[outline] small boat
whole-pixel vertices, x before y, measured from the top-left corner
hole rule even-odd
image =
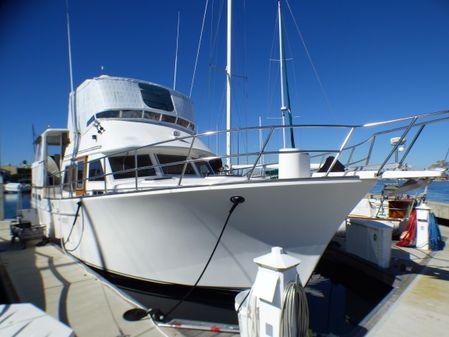
[[[5,193],[12,193],[29,192],[31,189],[31,184],[18,183],[14,182],[9,182],[4,184],[4,189]]]

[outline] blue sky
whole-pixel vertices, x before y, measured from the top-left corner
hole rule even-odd
[[[439,0],[377,1],[339,0],[289,0],[295,18],[298,22],[325,90],[324,95],[306,56],[288,9],[284,8],[286,43],[292,104],[295,123],[363,123],[449,109],[449,1]],[[148,1],[140,0],[118,1],[70,1],[74,81],[76,87],[85,79],[104,74],[138,78],[170,86],[173,82],[177,12],[181,12],[181,21],[177,89],[189,94],[205,1]],[[64,0],[7,0],[0,2],[0,121],[1,164],[17,164],[24,160],[32,161],[32,123],[39,133],[47,127],[66,127],[69,84],[65,7]],[[277,3],[273,0],[237,0],[234,6],[234,74],[243,76],[234,78],[234,127],[256,125],[261,114],[264,124],[280,123],[269,118],[278,117],[280,104],[277,63],[269,60],[278,57],[277,42],[274,38]],[[221,0],[210,0],[195,84],[192,93],[199,131],[225,127],[224,85],[226,79],[220,69],[225,67],[225,38],[226,4]],[[444,156],[449,145],[449,123],[424,131],[428,141],[411,153],[410,160],[415,166],[425,166]],[[327,136],[322,133],[316,139],[320,141]]]

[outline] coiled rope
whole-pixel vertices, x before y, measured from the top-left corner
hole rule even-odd
[[[309,310],[305,290],[301,283],[298,275],[296,282],[290,282],[286,288],[281,312],[280,335],[282,337],[308,337],[309,319]]]

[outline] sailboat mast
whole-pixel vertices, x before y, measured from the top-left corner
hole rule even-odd
[[[231,51],[232,43],[232,0],[228,0],[227,3],[227,61],[226,72],[227,80],[226,103],[226,129],[229,130],[231,129],[231,75],[232,49]],[[227,131],[226,136],[226,164],[230,170],[231,168],[231,133]]]
[[[282,103],[281,109],[282,115],[283,135],[283,147],[286,148],[286,131],[285,127],[286,123],[286,114],[287,108],[285,104],[284,80],[284,64],[285,60],[284,55],[283,41],[282,22],[281,8],[281,4],[280,0],[278,0],[278,5],[279,35],[279,39],[280,61],[280,74],[281,96],[281,105]]]

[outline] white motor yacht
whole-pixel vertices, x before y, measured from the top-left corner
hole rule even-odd
[[[66,250],[86,264],[106,272],[135,280],[185,285],[195,284],[218,240],[218,247],[198,286],[237,289],[251,287],[257,269],[252,259],[269,251],[272,246],[282,246],[290,254],[302,260],[299,270],[302,283],[306,284],[327,245],[342,221],[375,182],[375,174],[361,179],[355,174],[349,176],[311,175],[307,151],[296,149],[278,151],[279,161],[279,178],[271,179],[253,174],[266,150],[275,126],[271,128],[261,152],[253,154],[253,168],[240,177],[222,165],[223,160],[235,159],[213,153],[205,144],[202,137],[215,137],[214,133],[197,134],[191,100],[180,93],[150,82],[118,77],[101,76],[83,82],[71,96],[67,129],[47,129],[36,140],[36,157],[32,167],[33,172],[32,204],[37,210],[40,223],[47,225],[49,237],[61,239]],[[344,149],[347,139],[339,150]]]

